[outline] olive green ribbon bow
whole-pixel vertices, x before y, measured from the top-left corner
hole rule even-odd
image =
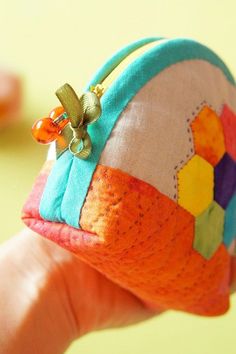
[[[101,114],[101,106],[100,99],[105,89],[100,85],[92,86],[89,92],[84,93],[79,99],[72,87],[66,83],[56,91],[56,95],[60,101],[66,113],[65,117],[69,118],[69,122],[63,130],[60,139],[58,139],[56,143],[57,157],[68,148],[73,155],[82,159],[86,159],[91,154],[92,148],[92,144],[91,139],[87,131],[87,126],[97,121]]]

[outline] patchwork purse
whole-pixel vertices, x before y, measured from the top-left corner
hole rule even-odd
[[[68,83],[59,88],[56,93],[62,105],[52,111],[47,118],[37,121],[33,127],[33,134],[40,143],[51,143],[47,159],[23,208],[22,219],[30,228],[72,252],[117,284],[133,293],[148,306],[165,310],[172,309],[208,316],[220,315],[228,310],[232,280],[231,264],[236,251],[236,91],[234,78],[225,64],[212,50],[194,40],[182,38],[173,39],[145,38],[130,44],[114,54],[96,73],[80,98]]]

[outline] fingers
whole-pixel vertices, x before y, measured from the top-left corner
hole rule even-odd
[[[0,338],[1,346],[5,352],[17,354],[23,352],[27,354],[33,352],[38,348],[42,354],[47,353],[62,353],[73,339],[77,338],[91,331],[100,329],[127,325],[147,318],[152,315],[137,298],[109,280],[88,265],[84,263],[71,253],[42,238],[28,229],[24,230],[12,238],[0,248],[1,264],[1,271],[0,303],[1,323],[6,323],[4,336]]]
[[[68,297],[72,306],[71,311],[74,314],[78,329],[79,336],[91,331],[114,327],[126,326],[146,319],[160,312],[149,310],[142,301],[132,294],[111,281],[93,268],[76,257],[61,268],[62,275],[68,291]]]
[[[0,353],[16,354],[20,353],[29,354],[39,352],[42,354],[58,354],[63,353],[69,344],[77,335],[77,329],[73,321],[74,320],[68,304],[67,294],[61,281],[61,277],[50,254],[52,250],[52,246],[61,259],[61,263],[67,260],[67,255],[63,255],[60,250],[56,251],[57,246],[48,241],[44,240],[29,230],[23,230],[22,232],[3,244],[0,248],[0,321],[1,325],[0,336]]]

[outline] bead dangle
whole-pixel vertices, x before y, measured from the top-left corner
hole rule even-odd
[[[74,156],[85,160],[91,154],[92,148],[92,144],[91,139],[87,130],[87,126],[97,121],[101,114],[101,106],[100,99],[104,91],[103,86],[99,84],[95,86],[91,86],[90,91],[86,92],[79,99],[72,87],[68,84],[65,84],[56,91],[56,95],[58,98],[62,105],[53,109],[49,114],[49,116],[38,120],[32,125],[32,134],[36,141],[42,144],[49,144],[56,140],[57,157],[68,148]]]

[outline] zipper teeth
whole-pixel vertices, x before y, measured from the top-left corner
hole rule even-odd
[[[105,92],[109,87],[124,70],[136,59],[140,56],[145,53],[149,50],[168,40],[168,39],[160,39],[153,42],[146,44],[143,45],[127,55],[108,75],[104,78],[103,79],[100,83],[103,87]]]

